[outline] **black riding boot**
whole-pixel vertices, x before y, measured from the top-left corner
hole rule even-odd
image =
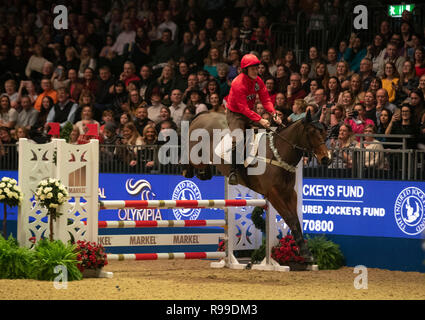
[[[237,167],[236,146],[234,145],[232,149],[232,158],[231,171],[228,178],[229,179],[228,181],[230,185],[236,185],[238,184]]]

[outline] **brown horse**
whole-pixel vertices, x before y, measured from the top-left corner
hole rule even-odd
[[[266,154],[266,165],[264,175],[247,175],[244,169],[239,169],[238,176],[239,183],[264,196],[274,207],[289,227],[302,255],[307,263],[313,263],[313,258],[305,243],[297,213],[297,195],[294,189],[295,181],[295,167],[299,162],[305,152],[310,152],[315,156],[320,164],[328,165],[330,163],[329,152],[324,142],[325,132],[323,125],[316,121],[312,121],[309,112],[305,119],[297,121],[286,128],[279,128],[273,133],[269,132],[267,137]],[[227,129],[226,115],[212,112],[198,115],[190,124],[189,132],[201,128],[208,130],[209,137],[213,138],[213,129]],[[183,166],[183,175],[189,179],[194,176],[194,167],[202,174],[197,176],[204,180],[210,178],[209,165],[204,163],[196,166]],[[223,175],[228,176],[232,165],[223,163],[215,165]],[[198,142],[192,140],[189,144],[190,151]],[[210,153],[212,156],[214,146],[210,141],[211,147]]]

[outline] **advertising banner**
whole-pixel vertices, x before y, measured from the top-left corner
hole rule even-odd
[[[303,232],[311,233],[381,237],[390,237],[416,239],[423,238],[423,232],[425,228],[425,182],[401,181],[348,180],[310,179],[303,179]]]

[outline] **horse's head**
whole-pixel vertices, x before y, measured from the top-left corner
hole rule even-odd
[[[317,121],[313,121],[309,110],[308,109],[306,116],[303,120],[304,128],[304,133],[300,139],[302,139],[302,144],[304,148],[313,153],[316,158],[321,165],[329,165],[331,162],[331,153],[327,147],[325,143],[326,137],[326,131],[324,126],[321,122]]]

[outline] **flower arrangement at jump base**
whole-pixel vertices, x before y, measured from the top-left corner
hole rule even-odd
[[[277,262],[282,265],[287,265],[293,263],[302,263],[306,260],[300,255],[300,249],[297,245],[292,235],[287,235],[279,240],[278,245],[273,247],[271,251],[271,255],[273,259]]]
[[[23,199],[23,194],[15,179],[7,177],[3,177],[0,182],[0,203],[4,204],[3,230],[3,236],[6,240],[7,236],[7,231],[6,227],[7,223],[7,206],[12,207],[20,205]]]
[[[42,207],[46,208],[50,217],[50,241],[53,241],[53,222],[62,214],[58,212],[59,206],[67,202],[69,195],[67,190],[65,186],[61,183],[59,179],[50,178],[41,181],[38,185],[35,194],[35,199]]]
[[[101,244],[96,244],[95,242],[81,241],[77,241],[77,246],[76,250],[77,254],[77,259],[79,262],[77,266],[82,273],[88,269],[98,270],[107,265],[108,263],[106,254],[104,248]]]

